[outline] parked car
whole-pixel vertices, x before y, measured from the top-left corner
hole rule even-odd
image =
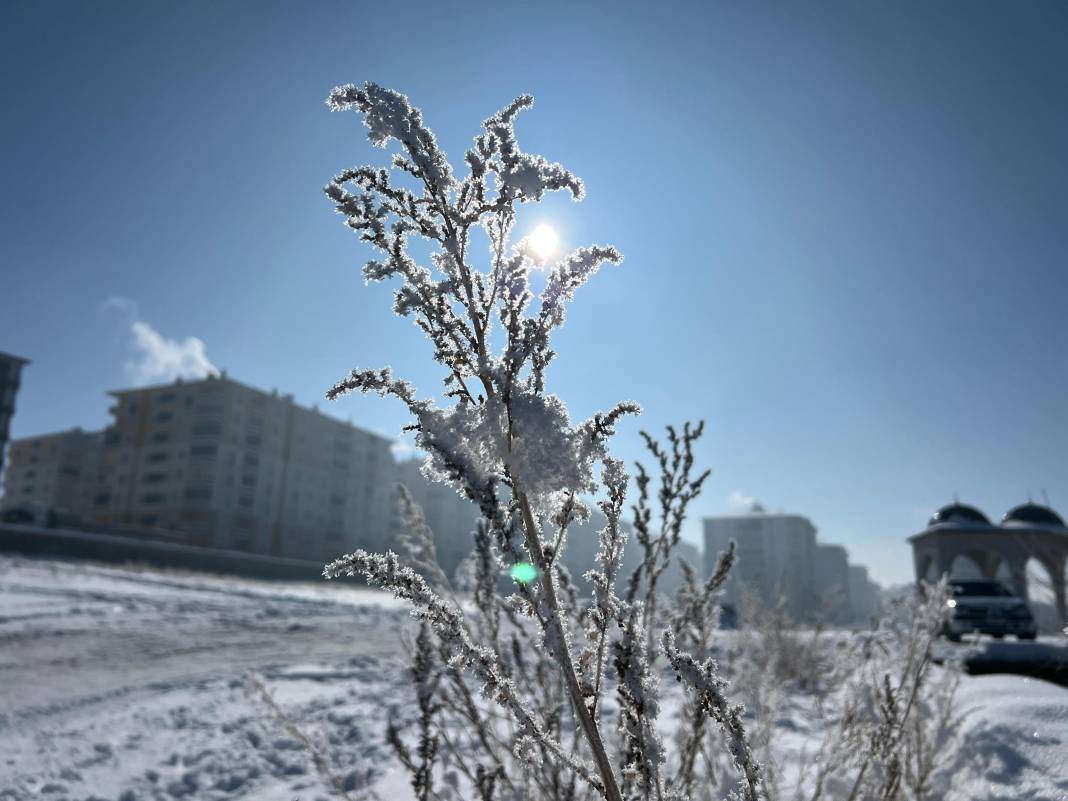
[[[964,634],[973,633],[989,634],[997,638],[1012,634],[1022,640],[1035,640],[1038,628],[1026,600],[1017,596],[1002,583],[988,580],[955,580],[950,582],[951,597],[947,602],[952,614],[945,625],[944,633],[950,640],[959,641]]]
[[[6,509],[1,516],[4,523],[21,524],[54,527],[57,523],[57,515],[52,509],[36,504],[23,504]]]

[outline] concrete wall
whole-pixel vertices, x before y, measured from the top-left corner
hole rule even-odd
[[[286,559],[239,552],[104,534],[5,524],[0,524],[0,552],[21,554],[26,556],[84,560],[117,564],[131,563],[272,580],[326,581],[321,576],[323,564],[315,561]]]

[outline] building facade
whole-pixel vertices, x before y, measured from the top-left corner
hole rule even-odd
[[[123,531],[186,544],[324,561],[356,547],[377,547],[385,541],[389,520],[388,490],[393,466],[389,440],[295,404],[290,396],[260,391],[224,377],[113,392],[112,425],[100,434],[99,456],[80,515],[85,522],[112,531]]]
[[[814,582],[813,593],[817,619],[829,623],[849,623],[853,618],[853,609],[851,601],[848,553],[843,546],[816,543],[813,561],[813,576]]]
[[[0,503],[0,509],[7,510],[18,507],[39,510],[59,522],[79,520],[90,506],[98,471],[103,441],[103,432],[86,432],[77,427],[71,431],[19,439],[11,442],[9,467],[4,476],[4,493]]]
[[[28,364],[29,360],[6,353],[0,352],[0,475],[2,475],[4,466],[6,449],[9,437],[10,423],[15,411],[15,399],[21,383],[21,372],[24,365]]]
[[[747,514],[704,518],[706,574],[714,570],[719,555],[733,538],[737,545],[737,561],[726,584],[726,601],[736,605],[745,587],[767,602],[777,602],[781,597],[789,614],[796,620],[808,620],[814,611],[814,554],[816,546],[816,529],[808,519],[799,515],[755,511]]]
[[[439,564],[451,579],[460,563],[472,552],[474,540],[473,535],[479,513],[476,506],[457,492],[454,488],[441,483],[428,481],[422,474],[423,459],[411,459],[397,463],[395,480],[405,486],[422,509],[426,523],[434,534],[435,546]]]
[[[879,612],[879,594],[877,586],[870,579],[866,567],[858,565],[849,565],[849,589],[853,618],[858,622],[869,620]]]
[[[704,552],[706,576],[714,569],[720,554],[733,539],[737,546],[737,560],[726,585],[726,602],[737,605],[746,591],[753,593],[763,604],[771,605],[782,602],[786,611],[796,621],[810,622],[819,621],[845,625],[864,621],[876,608],[877,588],[868,580],[866,568],[849,565],[848,553],[843,546],[818,543],[816,529],[809,519],[800,515],[768,513],[758,506],[748,514],[704,518],[705,547]],[[853,598],[855,592],[860,597],[857,603]]]

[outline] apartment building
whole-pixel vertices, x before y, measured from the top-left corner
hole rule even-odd
[[[477,507],[450,486],[425,479],[421,472],[424,459],[410,459],[398,463],[396,467],[396,481],[405,485],[422,509],[426,522],[434,534],[435,548],[439,562],[447,575],[452,576],[459,565],[473,549],[473,533],[479,514]],[[396,547],[391,543],[388,547]]]
[[[747,514],[704,518],[706,576],[715,569],[719,554],[726,549],[731,539],[737,542],[737,562],[731,573],[726,586],[726,601],[737,605],[745,587],[769,603],[783,598],[787,610],[794,619],[805,620],[811,618],[814,607],[814,553],[816,546],[816,529],[806,517],[793,514],[775,514],[762,511],[754,511]]]
[[[850,582],[848,553],[842,545],[816,544],[814,558],[815,600],[817,617],[825,622],[836,623],[847,623],[854,618],[850,594]]]
[[[389,518],[388,487],[392,466],[389,440],[295,404],[291,396],[262,392],[224,376],[114,392],[113,423],[104,433],[97,480],[85,518],[100,525],[152,531],[156,537],[197,545],[316,560],[329,559],[358,546],[375,547],[384,540]]]
[[[75,520],[89,507],[94,489],[103,442],[103,432],[86,432],[78,427],[69,431],[19,439],[11,442],[9,467],[4,476],[4,493],[0,503],[0,508],[5,510],[17,507],[37,509],[51,514],[54,520],[63,521]]]
[[[791,617],[798,621],[823,621],[842,625],[862,622],[878,609],[878,588],[869,580],[866,568],[849,563],[847,550],[841,545],[817,543],[816,529],[808,519],[799,515],[768,513],[756,506],[751,513],[704,519],[706,572],[713,570],[719,555],[731,539],[736,540],[738,560],[727,583],[727,602],[737,603],[745,587],[753,592],[765,603],[770,604],[782,599]]]
[[[24,365],[28,364],[29,360],[6,353],[0,352],[0,476],[3,472],[4,458],[8,441],[11,420],[15,411],[15,400],[21,381],[21,371]]]
[[[478,509],[448,485],[427,481],[421,474],[422,459],[413,459],[397,464],[397,480],[405,485],[422,508],[427,523],[433,532],[438,561],[450,577],[473,548],[473,531],[478,519]],[[607,523],[600,509],[592,508],[590,521],[570,526],[563,562],[580,590],[588,590],[589,586],[582,575],[596,566],[595,557],[600,546],[598,533]],[[684,557],[700,572],[699,550],[690,543],[679,542],[670,563],[658,580],[658,590],[665,594],[672,594],[681,583],[681,573],[676,557]],[[629,524],[623,523],[628,539],[616,586],[619,592],[625,591],[627,580],[641,562],[643,551],[635,539]],[[548,540],[556,533],[547,529],[545,535]]]
[[[849,565],[849,581],[850,599],[854,619],[859,622],[866,621],[878,612],[879,604],[879,595],[877,586],[870,580],[866,566]]]

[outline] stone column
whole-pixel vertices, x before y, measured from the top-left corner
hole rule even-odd
[[[1011,576],[1011,584],[1013,592],[1025,601],[1028,597],[1028,588],[1026,570],[1026,558],[1018,557],[1006,560]]]
[[[1047,565],[1047,569],[1050,570],[1055,605],[1059,628],[1068,624],[1068,608],[1066,608],[1066,560],[1063,556],[1059,559],[1051,560],[1051,564]]]

